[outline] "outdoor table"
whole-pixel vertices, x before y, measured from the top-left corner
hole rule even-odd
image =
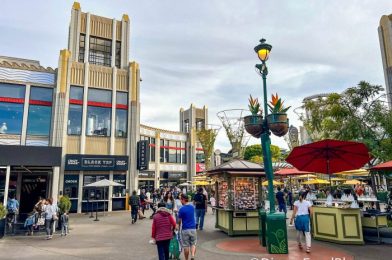
[[[324,206],[313,206],[312,225],[313,223],[313,235],[316,240],[320,240],[332,242],[340,244],[357,244],[362,245],[364,244],[362,228],[361,216],[359,208],[326,207]]]
[[[363,212],[362,221],[362,227],[373,228],[375,228],[377,231],[378,243],[381,243],[380,231],[379,229],[383,227],[388,227],[387,219],[388,213],[370,212]]]

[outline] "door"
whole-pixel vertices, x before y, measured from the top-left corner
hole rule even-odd
[[[34,205],[38,202],[40,198],[47,198],[47,179],[48,181],[47,175],[32,175],[28,174],[23,174],[22,179],[22,183],[20,201],[20,213],[28,213],[32,211],[34,207]]]

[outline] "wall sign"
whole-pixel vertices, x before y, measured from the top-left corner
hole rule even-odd
[[[155,178],[155,172],[139,172],[138,175],[139,178]]]
[[[79,171],[108,171],[112,170],[117,171],[124,171],[128,170],[128,156],[114,156],[92,155],[82,155],[68,154],[67,156],[66,154],[65,170],[74,171],[74,170]]]
[[[137,145],[138,152],[137,163],[137,169],[140,170],[148,170],[149,158],[149,144],[148,140],[141,140],[143,141],[139,141]]]

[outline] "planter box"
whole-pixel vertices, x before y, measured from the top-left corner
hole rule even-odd
[[[269,128],[273,134],[280,137],[285,135],[288,131],[288,123],[287,114],[283,113],[274,113],[276,114],[271,114],[267,116],[267,123]]]
[[[0,219],[0,239],[4,237],[5,230],[6,218],[2,218],[4,219]]]
[[[260,137],[263,132],[263,117],[260,115],[250,115],[245,117],[244,116],[244,120],[245,130],[254,137],[256,138],[260,138]]]

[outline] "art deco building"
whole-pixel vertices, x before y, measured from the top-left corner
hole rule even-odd
[[[385,15],[381,17],[380,24],[378,28],[379,38],[382,57],[384,71],[385,83],[389,108],[392,108],[392,14],[390,15]]]

